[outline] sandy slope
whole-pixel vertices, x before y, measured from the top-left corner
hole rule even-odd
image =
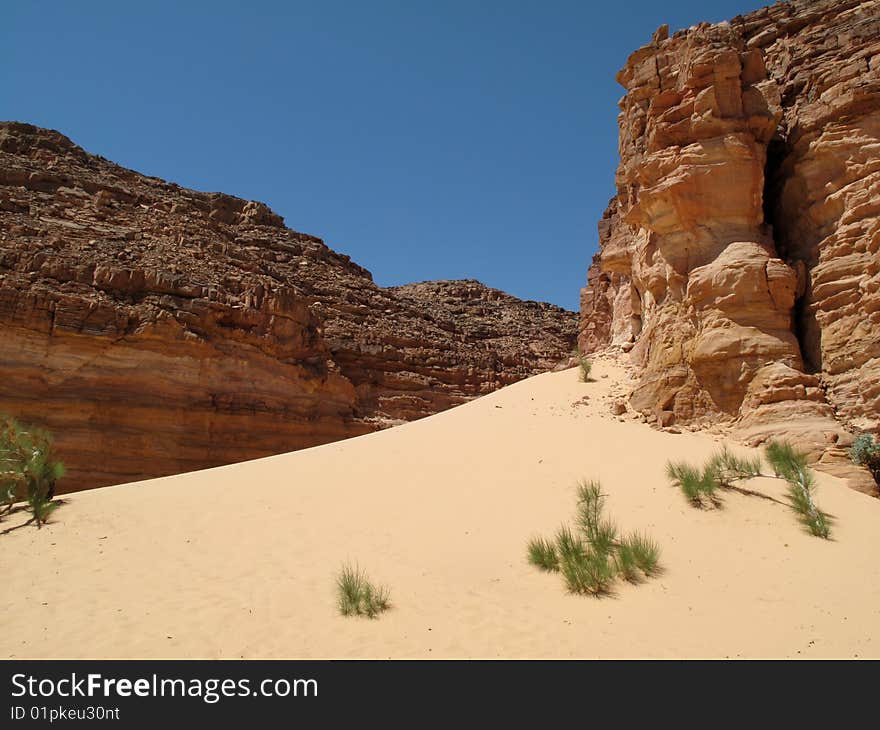
[[[4,620],[0,655],[22,657],[587,657],[880,656],[880,563],[875,552],[880,502],[850,490],[832,477],[820,475],[819,504],[838,518],[832,543],[808,536],[785,507],[759,498],[730,494],[722,511],[694,511],[663,478],[666,458],[703,459],[718,445],[707,435],[662,433],[611,418],[605,396],[622,373],[609,361],[596,362],[596,383],[580,384],[575,370],[538,376],[451,411],[395,429],[287,455],[185,475],[72,495],[51,524],[39,532],[29,526],[0,536]],[[602,479],[610,511],[622,527],[648,530],[662,545],[665,574],[640,586],[620,585],[614,597],[598,599],[566,595],[560,577],[540,573],[525,563],[525,543],[533,533],[550,533],[573,513],[575,481],[582,477]],[[375,579],[390,585],[395,608],[377,621],[339,617],[335,609],[334,576],[345,559],[357,560]],[[783,490],[774,480],[756,480],[752,486],[778,496]],[[17,514],[0,524],[6,530],[23,521]],[[587,394],[589,405],[572,405]]]

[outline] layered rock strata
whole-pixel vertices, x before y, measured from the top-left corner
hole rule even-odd
[[[582,299],[579,344],[587,352],[616,343],[628,349],[641,374],[630,405],[663,423],[729,421],[754,442],[781,433],[796,434],[816,455],[829,450],[839,456],[851,430],[880,427],[880,56],[880,1],[794,0],[714,25],[703,23],[668,36],[666,27],[657,30],[650,44],[632,54],[617,78],[627,91],[620,104],[620,162],[616,177],[617,192],[599,226],[600,250],[591,267]]]
[[[376,287],[369,272],[313,237],[285,228],[282,218],[260,203],[214,193],[200,193],[128,170],[84,151],[56,132],[14,122],[0,124],[0,410],[51,429],[69,473],[60,491],[112,484],[218,465],[324,443],[433,413],[551,367],[570,354],[576,338],[576,315],[552,305],[521,301],[476,282],[431,282],[392,289]]]

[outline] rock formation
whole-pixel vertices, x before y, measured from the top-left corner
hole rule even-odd
[[[632,54],[617,78],[627,91],[620,104],[620,162],[616,177],[617,192],[599,226],[600,252],[594,259],[582,297],[579,345],[587,352],[615,343],[628,349],[641,374],[630,405],[663,423],[729,420],[752,443],[783,432],[809,444],[814,456],[839,457],[853,430],[880,428],[880,61],[880,0],[793,0],[713,25],[703,23],[668,36],[668,28],[659,28],[651,43]]]
[[[221,194],[201,193],[127,170],[83,151],[60,133],[17,123],[0,123],[0,410],[51,429],[69,473],[60,491],[100,486],[213,466],[324,443],[430,414],[554,366],[574,349],[576,315],[551,305],[518,300],[474,281],[424,283],[386,290],[375,285],[369,272],[324,245],[319,239],[292,231],[266,205]]]

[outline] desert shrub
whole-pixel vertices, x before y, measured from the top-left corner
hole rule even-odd
[[[5,472],[1,470],[4,468],[0,461],[0,514],[4,514],[12,509],[17,499],[18,490],[16,481],[6,476]]]
[[[615,567],[609,555],[588,549],[560,561],[560,569],[568,589],[571,593],[599,595],[608,592],[615,576]]]
[[[21,447],[22,433],[22,426],[8,416],[0,415],[0,498],[3,502],[4,513],[9,511],[25,492],[25,472],[23,464],[25,453]]]
[[[760,455],[751,459],[738,456],[725,446],[714,455],[707,465],[708,470],[714,475],[716,484],[723,487],[732,485],[736,481],[760,476],[762,464]]]
[[[677,484],[684,495],[694,507],[703,507],[707,501],[714,504],[716,500],[715,492],[718,485],[717,472],[711,461],[702,470],[690,464],[683,462],[676,463],[668,462],[666,467],[667,476],[673,484]]]
[[[736,455],[725,446],[713,455],[702,469],[683,462],[668,462],[666,466],[667,477],[675,485],[679,486],[686,499],[695,507],[706,507],[708,501],[716,505],[720,504],[716,494],[718,489],[734,489],[756,495],[759,493],[745,490],[735,483],[763,475],[761,457],[747,458]],[[829,517],[815,506],[812,495],[815,490],[815,480],[807,465],[806,456],[786,442],[770,442],[765,449],[765,455],[776,477],[787,481],[790,504],[813,535],[827,538],[830,533]]]
[[[805,472],[796,480],[789,481],[788,495],[793,507],[798,514],[802,522],[815,537],[830,538],[830,526],[828,517],[815,504],[811,493],[815,490],[815,480],[811,472]]]
[[[860,434],[854,441],[849,451],[851,459],[856,465],[865,465],[872,453],[880,449],[880,443],[875,442],[873,435],[869,434]]]
[[[55,501],[44,494],[36,491],[29,495],[28,501],[28,505],[33,515],[34,520],[38,527],[40,527],[47,522],[52,513],[61,506],[60,502]]]
[[[580,378],[581,382],[590,382],[591,378],[591,370],[592,366],[589,360],[582,356],[579,358]]]
[[[772,441],[765,446],[765,455],[776,477],[785,478],[787,474],[791,475],[795,473],[799,465],[803,465],[805,468],[806,463],[790,443],[786,442]]]
[[[574,535],[568,526],[563,525],[558,531],[556,537],[556,550],[559,556],[560,565],[565,561],[575,560],[581,556],[586,552],[586,547],[583,540],[579,537]]]
[[[554,572],[559,570],[559,557],[554,543],[541,537],[531,539],[528,545],[528,557],[529,563],[549,572]]]
[[[617,538],[617,527],[612,521],[603,518],[602,513],[604,506],[604,496],[601,492],[601,485],[597,482],[582,482],[578,483],[577,523],[593,550],[599,555],[609,555],[616,544]]]
[[[338,607],[341,614],[347,616],[359,613],[360,603],[364,578],[359,571],[346,565],[337,578],[337,585]]]
[[[642,577],[654,574],[659,568],[659,549],[653,541],[636,533],[623,540],[618,540],[618,530],[614,522],[603,516],[605,497],[598,482],[581,481],[577,487],[576,532],[565,524],[558,530],[553,541],[534,537],[528,544],[528,559],[531,564],[549,572],[560,572],[569,592],[580,594],[601,595],[609,592],[616,577],[632,582],[638,582]]]
[[[625,580],[635,583],[641,579],[641,575],[634,551],[632,547],[627,541],[623,541],[616,552],[615,556],[617,571],[620,576]]]
[[[729,488],[737,481],[759,476],[761,472],[761,461],[759,456],[752,459],[738,456],[725,446],[713,456],[701,469],[685,462],[667,462],[666,475],[672,483],[678,485],[685,496],[694,506],[703,507],[708,503],[717,504],[716,491],[721,488]]]
[[[337,578],[337,592],[338,608],[341,614],[345,616],[357,615],[373,618],[390,607],[390,594],[387,588],[381,586],[377,587],[368,579],[365,573],[357,567],[345,564]]]
[[[798,451],[788,442],[770,442],[765,449],[765,454],[776,476],[784,479],[788,484],[788,494],[791,505],[813,535],[827,539],[830,535],[830,526],[828,516],[818,509],[812,496],[816,488],[815,477],[808,467],[806,454]]]
[[[580,480],[576,487],[578,510],[579,514],[586,512],[590,513],[586,520],[593,524],[597,523],[601,515],[601,511],[604,505],[604,496],[601,491],[601,486],[599,482],[593,481]]]
[[[856,438],[850,450],[850,456],[853,462],[860,466],[864,466],[869,469],[876,483],[880,486],[880,442],[875,441],[874,437],[869,434],[862,434]]]
[[[646,575],[651,576],[655,574],[659,571],[659,562],[660,550],[659,545],[652,539],[643,533],[635,532],[626,537],[622,544],[633,557],[636,567]]]
[[[39,528],[47,522],[50,515],[61,504],[53,501],[56,482],[65,474],[63,464],[53,458],[51,437],[49,433],[35,427],[22,424],[9,416],[1,416],[0,421],[0,496],[7,512],[18,499],[24,499],[33,515],[33,520]]]

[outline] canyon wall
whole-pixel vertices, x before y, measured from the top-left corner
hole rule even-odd
[[[576,314],[548,304],[522,301],[474,281],[428,282],[390,289],[376,287],[369,272],[314,238],[285,228],[282,218],[262,204],[215,193],[200,193],[125,169],[84,151],[58,132],[17,123],[1,123],[0,128],[0,410],[51,429],[69,473],[59,486],[62,492],[130,481],[234,462],[328,442],[431,414],[544,370],[567,358],[576,343]]]
[[[587,353],[616,343],[629,353],[640,377],[629,404],[661,425],[730,422],[744,438],[756,443],[772,435],[794,435],[817,456],[838,457],[856,429],[876,430],[880,424],[880,70],[880,0],[794,0],[716,24],[703,23],[671,35],[661,26],[648,45],[633,53],[616,78],[626,91],[620,103],[617,190],[599,226],[600,251],[589,268],[587,287],[582,291],[579,345]]]

